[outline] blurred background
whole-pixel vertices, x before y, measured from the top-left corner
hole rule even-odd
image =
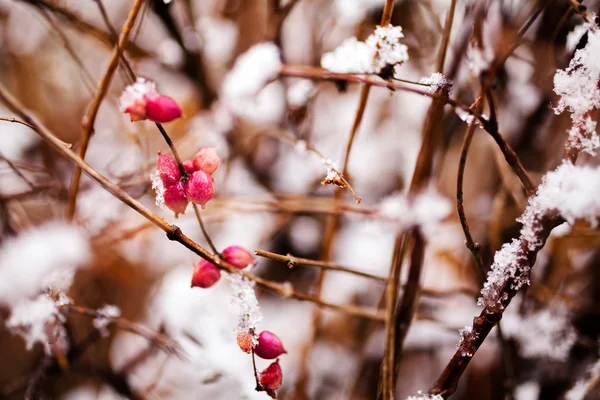
[[[407,192],[415,167],[430,97],[373,86],[349,159],[347,179],[363,201],[356,205],[348,189],[335,201],[336,187],[320,185],[328,169],[309,146],[341,167],[359,101],[361,85],[283,77],[271,81],[240,114],[222,100],[222,84],[239,56],[258,43],[269,40],[280,47],[283,64],[319,67],[321,56],[352,36],[364,41],[381,19],[384,0],[146,0],[132,30],[125,55],[135,74],[156,81],[160,92],[174,98],[183,108],[185,117],[165,126],[182,157],[189,160],[200,147],[215,146],[223,164],[215,174],[215,195],[201,215],[217,248],[236,245],[312,259],[322,259],[387,278],[399,224],[389,221]],[[265,393],[256,392],[251,357],[238,350],[235,339],[236,314],[229,305],[232,290],[226,278],[207,291],[190,287],[191,269],[198,258],[84,175],[73,220],[78,238],[85,239],[86,255],[75,257],[76,271],[68,293],[74,304],[94,310],[116,304],[123,319],[147,327],[179,345],[176,353],[143,336],[112,325],[98,336],[97,319],[77,312],[65,312],[61,323],[65,350],[72,356],[63,366],[38,343],[28,349],[24,340],[5,324],[11,316],[11,307],[0,301],[0,389],[6,399],[32,396],[32,380],[39,397],[53,399],[268,399]],[[451,97],[464,104],[473,104],[481,86],[476,64],[481,57],[491,59],[512,46],[525,22],[532,21],[516,48],[497,69],[493,85],[500,131],[516,152],[535,183],[560,162],[570,123],[568,115],[554,115],[553,74],[567,66],[576,48],[586,45],[583,21],[567,0],[457,1],[444,71],[434,70],[450,0],[396,0],[391,23],[402,26],[410,59],[397,69],[404,80],[418,81],[440,71],[453,81]],[[538,256],[530,286],[515,299],[503,317],[504,342],[493,331],[469,366],[453,399],[562,399],[579,380],[590,378],[589,368],[598,359],[600,259],[598,230],[580,223],[557,229]],[[134,2],[126,0],[0,0],[0,82],[60,139],[78,148],[84,118],[110,59],[115,40]],[[431,187],[438,197],[419,212],[433,220],[427,238],[419,302],[404,345],[395,396],[402,399],[430,388],[456,350],[461,330],[481,311],[476,304],[480,286],[455,207],[457,170],[466,124],[454,108],[446,106],[434,158]],[[279,399],[375,399],[384,347],[383,323],[324,308],[318,329],[312,331],[316,305],[256,288],[264,319],[258,325],[279,335],[289,353],[280,358],[284,376]],[[0,120],[0,280],[10,267],[26,278],[39,261],[55,259],[56,246],[75,246],[80,242],[53,234],[56,224],[64,224],[73,167],[25,125]],[[128,83],[125,69],[120,64],[101,104],[85,160],[95,169],[202,246],[208,248],[192,210],[178,217],[156,206],[149,176],[154,170],[158,151],[170,151],[152,122],[133,123],[119,109],[118,98]],[[465,211],[486,267],[490,265],[495,251],[519,233],[518,218],[528,199],[490,135],[477,128],[467,162],[464,183]],[[384,282],[331,270],[323,277],[321,299],[336,304],[377,308],[385,288]],[[257,258],[256,275],[280,283],[289,282],[295,290],[313,293],[320,269],[294,267],[266,258]],[[332,217],[338,221],[328,254],[324,254],[326,225]],[[0,117],[11,118],[15,114],[0,104]],[[598,1],[585,1],[588,11],[598,11]],[[600,391],[591,389],[585,398],[600,399]],[[597,165],[598,159],[587,155],[584,162]],[[258,359],[259,370],[269,363]]]

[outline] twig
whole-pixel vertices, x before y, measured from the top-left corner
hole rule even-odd
[[[385,312],[386,310],[385,331],[384,356],[381,367],[380,390],[380,395],[387,399],[393,398],[394,388],[393,386],[394,362],[395,357],[389,355],[394,352],[395,344],[394,330],[386,328],[394,324],[395,311],[398,295],[398,285],[400,278],[402,264],[407,246],[405,242],[407,235],[397,235],[394,246],[393,257],[388,280],[386,286],[384,298],[385,298]]]
[[[291,270],[296,266],[313,266],[328,270],[340,271],[375,280],[385,282],[387,278],[379,276],[356,270],[343,266],[326,261],[314,260],[304,258],[296,257],[290,254],[282,255],[263,250],[257,249],[253,251],[256,255],[274,260],[287,264]]]
[[[94,131],[94,125],[99,108],[112,80],[113,75],[117,68],[121,53],[121,49],[125,49],[127,45],[129,35],[144,1],[145,0],[135,0],[128,17],[122,28],[120,37],[118,42],[114,49],[108,66],[101,81],[98,86],[96,93],[88,112],[83,121],[83,129],[78,154],[81,159],[85,159],[86,154],[90,139]],[[74,216],[82,169],[75,167],[69,192],[69,199],[66,213],[69,220]]]
[[[448,46],[452,29],[455,11],[456,4],[456,0],[451,0],[451,2],[448,10],[446,16],[442,38],[437,60],[436,65],[436,71],[443,71]]]
[[[256,366],[255,353],[254,348],[253,350],[252,348],[251,353],[253,368],[254,377],[255,377],[256,386],[255,390],[258,391],[262,391],[263,389],[262,385],[261,385],[259,380],[257,368]]]
[[[0,117],[0,121],[4,121],[13,123],[17,123],[28,127],[35,130],[35,127],[28,123],[17,119],[12,117]],[[67,148],[71,149],[72,148],[72,144],[63,141],[57,138],[54,138],[57,140],[63,145]]]
[[[120,57],[122,65],[124,66],[130,80],[131,81],[135,81],[135,74],[131,66],[125,57],[122,49],[118,46],[116,46],[118,44],[119,38],[118,34],[114,27],[111,23],[103,3],[102,0],[93,0],[97,5],[100,11],[103,20],[111,36],[113,43],[116,47]]]
[[[517,292],[513,287],[515,278],[510,277],[506,277],[502,284],[500,292],[504,294],[502,298],[502,307],[497,310],[492,310],[485,308],[478,316],[474,318],[472,332],[461,342],[453,356],[442,373],[429,392],[432,394],[439,394],[446,399],[454,393],[461,377],[469,363],[494,326],[496,326],[502,317],[503,311],[510,303]],[[553,214],[546,214],[541,221],[542,229],[536,238],[540,244],[532,251],[528,250],[528,243],[523,240],[523,248],[527,258],[518,260],[516,268],[520,271],[527,267],[531,268],[534,264],[538,253],[543,247],[553,228],[561,224],[563,220]]]
[[[354,198],[356,204],[360,204],[361,199],[344,176],[348,174],[344,170],[340,171],[336,168],[330,158],[327,157],[316,148],[302,140],[282,133],[274,134],[276,133],[266,133],[270,136],[287,142],[296,146],[304,146],[301,148],[316,155],[327,168],[335,172],[339,181],[335,180],[331,182],[328,182],[327,179],[320,184],[324,185],[328,183],[333,183],[342,189],[348,189]],[[334,203],[335,203],[340,200],[334,197]],[[346,167],[347,163],[345,162],[344,166]]]
[[[211,238],[206,229],[199,209],[197,204],[193,203],[192,204],[193,208],[198,222],[202,231],[203,235],[214,254],[220,254],[218,250],[216,248]]]
[[[476,273],[481,284],[485,279],[485,272],[480,253],[480,245],[473,240],[468,223],[463,203],[463,183],[467,157],[470,146],[476,127],[475,120],[470,122],[466,131],[460,155],[457,177],[457,192],[456,196],[457,210],[459,218],[465,237],[465,242],[466,246],[472,254],[476,265]],[[478,97],[478,100],[473,104],[474,112],[479,114],[483,106],[481,97]]]

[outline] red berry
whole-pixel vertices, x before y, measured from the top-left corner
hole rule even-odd
[[[209,147],[200,149],[193,159],[193,163],[195,170],[201,170],[211,175],[217,170],[220,164],[220,159],[214,147]]]
[[[146,101],[145,108],[146,118],[152,122],[161,123],[168,123],[182,116],[183,111],[179,105],[172,98],[161,95],[156,96],[145,96]]]
[[[237,245],[233,246],[230,246],[223,250],[222,255],[224,260],[233,266],[239,269],[243,269],[255,263],[255,260],[252,254],[242,247]]]
[[[194,170],[193,162],[189,160],[185,160],[184,162],[183,160],[183,166],[186,172],[191,174],[192,173],[193,173],[195,169]]]
[[[175,159],[172,155],[159,152],[159,155],[157,163],[157,169],[159,176],[165,187],[172,185],[178,182],[181,176],[180,170],[177,163]]]
[[[208,174],[200,170],[192,173],[186,184],[186,193],[189,200],[200,205],[204,208],[206,203],[214,196],[214,188],[212,178]]]
[[[280,339],[276,335],[268,331],[264,331],[259,334],[258,343],[255,347],[255,354],[259,357],[266,359],[274,359],[278,357],[286,352]]]
[[[182,182],[178,181],[178,182],[172,185],[165,187],[165,190],[163,194],[164,202],[165,206],[172,210],[176,214],[183,214],[187,208],[188,202],[185,192],[184,187]]]
[[[202,260],[194,264],[194,269],[191,284],[192,287],[208,288],[215,284],[220,278],[220,270],[213,264],[205,260]]]
[[[274,399],[276,399],[276,395],[275,390],[281,386],[282,382],[282,371],[280,365],[278,359],[263,371],[259,373],[259,383],[262,390],[266,391],[268,395]]]

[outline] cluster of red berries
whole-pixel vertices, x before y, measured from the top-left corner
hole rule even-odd
[[[212,175],[218,168],[220,164],[220,159],[215,148],[208,147],[200,149],[192,160],[187,160],[183,162],[183,167],[184,171],[181,171],[177,162],[173,156],[169,154],[159,153],[159,157],[157,163],[157,173],[164,189],[162,193],[163,200],[166,207],[175,212],[176,215],[184,213],[189,202],[193,202],[204,208],[206,204],[214,195],[214,188]]]

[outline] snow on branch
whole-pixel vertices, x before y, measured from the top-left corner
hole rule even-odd
[[[400,39],[404,37],[402,27],[389,25],[387,26],[377,26],[373,34],[370,35],[365,42],[360,41],[355,37],[348,38],[339,46],[334,51],[324,54],[321,59],[321,66],[329,71],[341,73],[355,73],[376,74],[380,73],[383,69],[389,66],[397,67],[408,60],[408,49],[406,45],[400,43]]]
[[[585,47],[576,51],[574,56],[566,70],[558,70],[554,78],[554,92],[561,97],[555,111],[558,115],[565,111],[571,112],[572,127],[569,131],[569,137],[567,148],[587,152],[593,156],[600,145],[600,138],[596,132],[596,122],[592,120],[591,111],[600,108],[600,59],[598,55],[600,51],[600,31],[591,29],[588,33],[588,41]]]

